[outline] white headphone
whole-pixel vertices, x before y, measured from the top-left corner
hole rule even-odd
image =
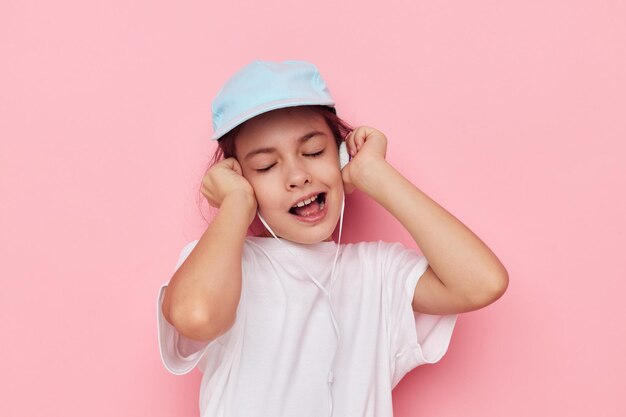
[[[339,158],[340,170],[344,170],[343,169],[348,163],[350,159],[350,157],[347,151],[347,146],[345,141],[340,142],[339,151]]]

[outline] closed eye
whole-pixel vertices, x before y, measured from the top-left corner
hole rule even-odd
[[[321,150],[321,151],[313,153],[308,154],[304,154],[304,156],[313,157],[313,158],[321,156],[324,152],[324,149]],[[275,164],[275,163],[265,168],[257,169],[254,170],[257,172],[266,172],[270,170]]]
[[[308,154],[304,154],[305,156],[309,156],[314,157],[321,156],[323,154],[324,150],[321,150],[321,151],[314,153]]]
[[[265,168],[260,169],[256,169],[255,171],[260,172],[266,172],[270,170],[275,164],[273,164]]]

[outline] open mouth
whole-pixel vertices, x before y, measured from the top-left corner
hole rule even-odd
[[[319,193],[316,198],[308,203],[298,207],[292,207],[288,212],[296,216],[305,217],[314,216],[319,213],[324,209],[326,197],[326,193]]]

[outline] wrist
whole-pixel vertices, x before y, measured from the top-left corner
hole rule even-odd
[[[362,163],[355,167],[354,184],[356,188],[368,195],[371,196],[376,192],[386,185],[386,180],[389,176],[391,165],[383,158],[371,158],[366,161],[364,159]]]
[[[220,211],[224,209],[233,212],[240,212],[246,215],[246,217],[249,221],[248,224],[252,222],[256,213],[257,205],[256,198],[251,194],[243,190],[238,190],[232,192],[225,197],[220,207]]]

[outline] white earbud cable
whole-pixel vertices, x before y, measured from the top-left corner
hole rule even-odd
[[[342,232],[342,228],[345,203],[345,192],[342,195],[342,202],[340,218],[339,233],[336,252],[329,280],[329,290],[327,290],[310,274],[306,267],[302,264],[298,258],[289,248],[285,243],[280,240],[269,226],[258,210],[257,209],[257,214],[262,223],[273,236],[277,240],[281,243],[296,260],[317,286],[325,293],[328,298],[331,311],[331,318],[337,338],[337,346],[331,364],[331,368],[328,375],[329,403],[329,416],[332,417],[333,402],[332,399],[332,388],[331,386],[334,380],[333,370],[337,352],[339,348],[340,338],[340,334],[338,325],[335,319],[330,295],[334,281],[334,273],[340,247],[340,243]]]

